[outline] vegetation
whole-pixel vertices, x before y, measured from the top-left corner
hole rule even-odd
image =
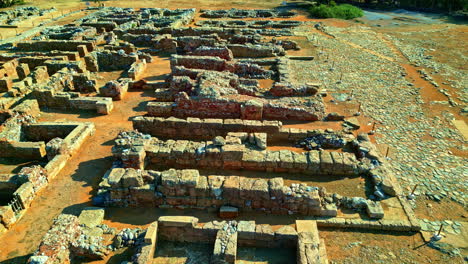
[[[417,9],[421,10],[444,11],[452,12],[459,11],[468,11],[468,0],[335,0],[341,3],[347,3],[362,6],[380,8],[394,8]],[[321,4],[325,4],[330,5],[331,0],[313,0]]]
[[[0,0],[0,8],[3,8],[12,6],[16,4],[24,4],[24,0]]]
[[[314,17],[323,18],[335,18],[348,19],[352,19],[363,16],[363,11],[359,8],[349,4],[343,4],[337,5],[334,1],[330,1],[329,5],[325,4],[321,4],[317,6],[312,6],[309,10],[310,14]]]

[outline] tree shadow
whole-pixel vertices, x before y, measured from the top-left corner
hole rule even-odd
[[[15,257],[1,261],[0,260],[0,264],[22,264],[27,263],[28,259],[32,256],[32,254],[28,254],[26,255]]]

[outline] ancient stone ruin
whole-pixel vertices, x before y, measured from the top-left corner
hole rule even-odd
[[[57,216],[28,263],[68,263],[73,260],[106,260],[121,248],[132,248],[134,253],[127,263],[152,263],[164,243],[175,242],[206,245],[211,248],[208,263],[236,263],[239,248],[293,249],[295,256],[286,263],[328,263],[325,242],[318,231],[322,228],[352,229],[366,232],[370,230],[403,232],[418,231],[420,227],[385,157],[362,128],[360,116],[331,111],[324,98],[330,95],[320,82],[300,82],[291,66],[298,61],[315,60],[313,56],[304,55],[293,31],[306,23],[295,19],[296,13],[290,10],[246,9],[214,10],[104,7],[89,9],[86,15],[69,24],[47,27],[33,36],[13,43],[0,54],[0,164],[14,164],[0,173],[0,234],[12,228],[35,204],[37,195],[48,196],[43,190],[58,183],[55,178],[94,144],[108,146],[103,158],[113,162],[105,168],[106,172],[91,175],[93,207],[85,207],[78,216],[65,212]],[[156,210],[159,216],[148,223],[122,229],[103,222],[109,211],[117,208]],[[345,180],[362,179],[366,190],[341,192]],[[130,117],[107,127],[99,128],[101,123],[116,116]],[[1,16],[11,24],[23,16],[8,13]],[[125,103],[136,102],[135,90],[147,95],[130,108]],[[115,140],[99,142],[100,128]]]

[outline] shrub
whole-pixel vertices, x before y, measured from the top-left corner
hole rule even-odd
[[[363,11],[359,8],[349,4],[343,4],[337,5],[333,3],[333,5],[327,5],[321,4],[318,6],[314,6],[309,9],[310,14],[314,17],[323,18],[335,18],[348,19],[352,19],[363,16]]]
[[[0,0],[0,8],[3,8],[12,6],[16,4],[24,4],[24,0]]]

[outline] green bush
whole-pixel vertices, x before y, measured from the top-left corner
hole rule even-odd
[[[12,6],[16,4],[23,4],[25,3],[24,0],[0,0],[0,8],[3,8]]]
[[[352,19],[363,16],[363,11],[359,8],[349,4],[343,4],[337,5],[334,3],[330,5],[321,4],[318,6],[314,6],[309,9],[310,14],[314,17],[323,18],[335,18],[348,19]]]

